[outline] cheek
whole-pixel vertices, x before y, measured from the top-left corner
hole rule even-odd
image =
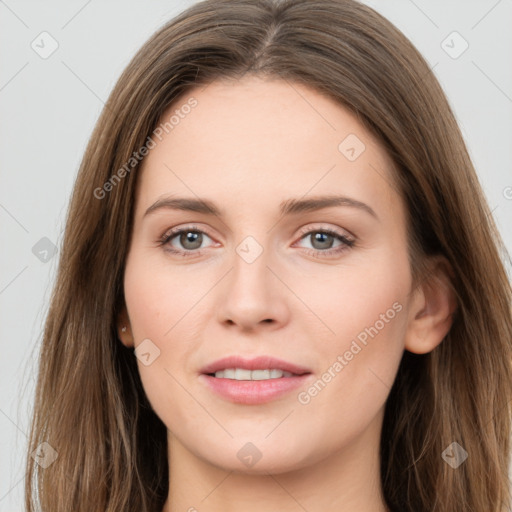
[[[165,259],[152,257],[141,251],[132,253],[127,260],[124,282],[124,290],[127,308],[136,345],[140,340],[148,337],[163,340],[170,336],[174,327],[187,313],[200,297],[200,290],[197,274],[191,275],[179,268],[170,271],[169,264],[165,265]]]
[[[407,300],[411,284],[411,278],[407,251],[384,249],[352,258],[333,268],[322,269],[314,274],[298,276],[288,275],[288,280],[294,282],[294,292],[305,301],[315,316],[307,316],[308,327],[312,330],[316,329],[330,344],[319,344],[320,347],[334,347],[340,351],[359,335],[360,341],[364,343],[365,339],[382,338],[394,339],[402,331]],[[304,318],[294,318],[295,323],[302,323]]]

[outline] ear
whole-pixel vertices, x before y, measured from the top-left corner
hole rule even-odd
[[[131,329],[131,325],[129,319],[126,307],[124,303],[119,314],[116,321],[117,325],[117,331],[119,340],[127,347],[134,347],[134,341]]]
[[[453,321],[453,315],[457,307],[457,302],[452,283],[453,272],[449,263],[443,256],[433,256],[429,262],[430,270],[426,276],[414,290],[410,308],[409,321],[405,337],[405,349],[412,353],[421,354],[430,352],[440,344],[451,328]]]

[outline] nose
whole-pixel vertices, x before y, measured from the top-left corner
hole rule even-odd
[[[256,258],[254,245],[250,250],[254,252],[248,257],[242,243],[232,257],[232,269],[225,278],[220,292],[218,314],[219,321],[227,325],[237,326],[244,331],[248,331],[260,328],[275,329],[281,327],[288,322],[290,312],[287,302],[288,298],[287,289],[276,276],[276,270],[268,265],[277,266],[272,263],[270,252],[264,249]]]

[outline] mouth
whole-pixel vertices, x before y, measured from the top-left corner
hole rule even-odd
[[[278,379],[279,378],[296,376],[296,374],[278,369],[262,369],[250,370],[242,368],[230,368],[228,369],[220,370],[213,373],[206,374],[212,377],[218,378],[222,378],[241,381]]]
[[[224,378],[238,380],[264,380],[299,376],[307,373],[311,373],[310,369],[293,363],[269,356],[261,356],[250,359],[236,355],[222,358],[211,363],[202,368],[201,373],[217,378]]]
[[[282,396],[302,385],[313,374],[309,369],[295,364],[268,356],[262,356],[252,359],[245,359],[239,356],[231,356],[214,362],[201,369],[200,380],[205,383],[210,391],[231,402],[240,404],[251,405],[263,404]]]

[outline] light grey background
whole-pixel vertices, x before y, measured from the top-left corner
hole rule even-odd
[[[24,458],[40,337],[58,261],[58,254],[45,263],[31,249],[45,236],[57,247],[61,241],[69,196],[86,143],[110,90],[133,54],[157,28],[193,2],[154,0],[150,2],[118,0],[44,1],[0,0],[0,153],[1,157],[0,218],[2,250],[0,254],[0,340],[0,512],[23,510]],[[454,109],[492,210],[508,249],[512,253],[512,19],[512,0],[435,1],[419,0],[368,1],[367,2],[399,27],[424,55],[444,88]],[[52,38],[59,44],[57,50],[45,60],[31,47],[32,41],[40,53],[51,50]],[[464,47],[464,39],[470,46],[458,58],[454,58]],[[44,30],[52,36],[39,36]]]

